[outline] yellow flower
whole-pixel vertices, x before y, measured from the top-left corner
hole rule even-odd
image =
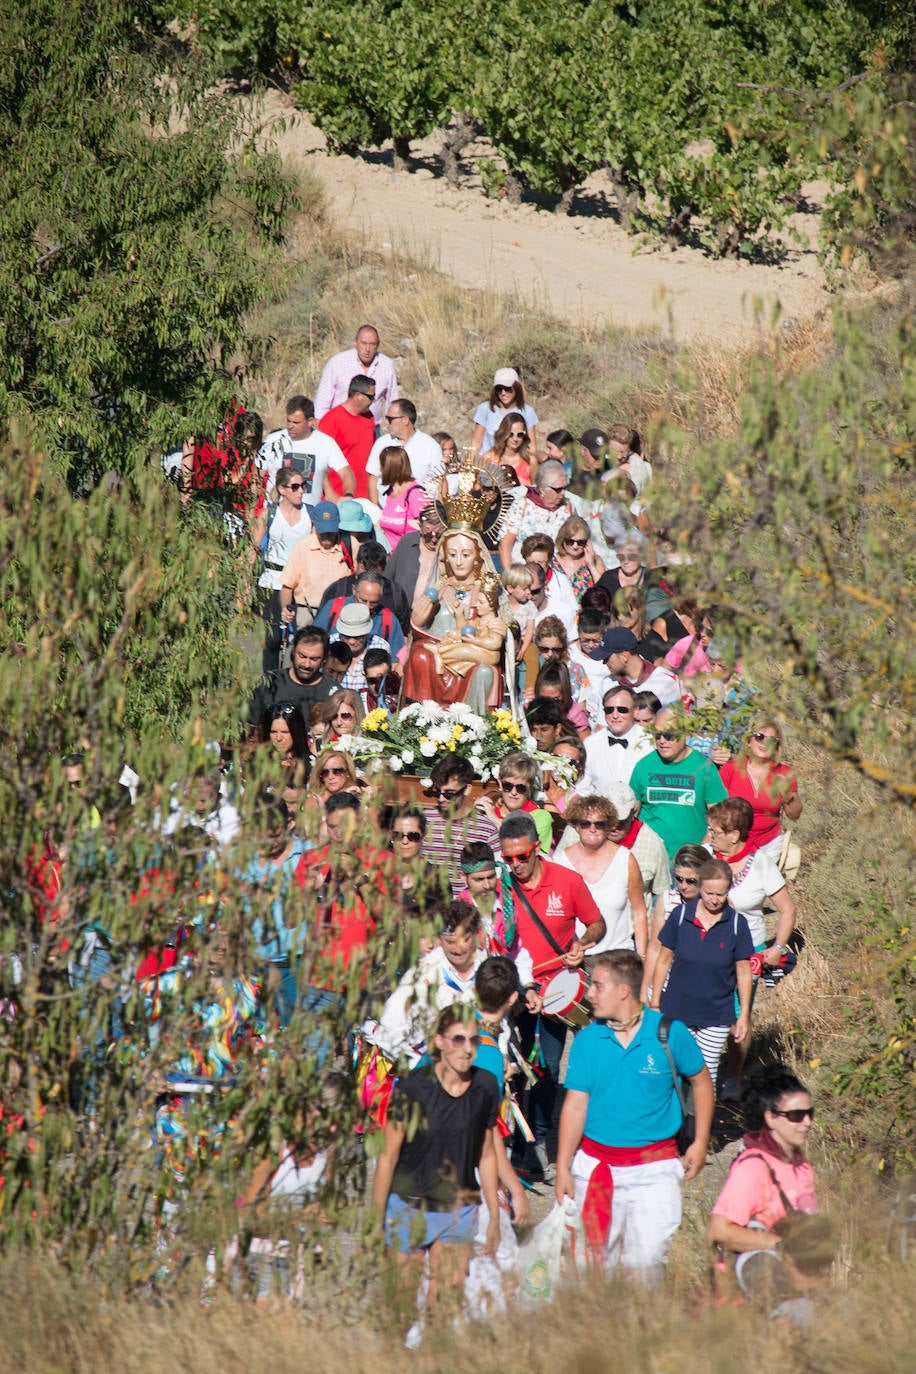
[[[387,712],[382,708],[376,708],[365,716],[362,726],[362,732],[373,732],[381,728],[387,729]]]

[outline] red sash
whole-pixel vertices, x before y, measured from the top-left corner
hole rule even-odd
[[[599,1161],[589,1178],[582,1212],[583,1227],[588,1245],[593,1250],[603,1250],[610,1228],[612,1213],[613,1185],[612,1167],[629,1167],[678,1157],[674,1138],[638,1147],[615,1147],[602,1144],[584,1136],[579,1146],[585,1154]]]

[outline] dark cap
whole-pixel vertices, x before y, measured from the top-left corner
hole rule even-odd
[[[637,648],[638,640],[631,630],[621,627],[615,627],[606,632],[598,645],[588,656],[592,659],[598,661],[604,661],[612,654],[626,651],[632,652]]]
[[[609,437],[606,432],[596,428],[590,428],[583,432],[579,439],[580,445],[586,449],[593,457],[598,458],[602,456],[608,451]]]
[[[339,514],[337,504],[330,502],[319,502],[311,509],[311,516],[314,527],[317,533],[338,533],[340,526]]]

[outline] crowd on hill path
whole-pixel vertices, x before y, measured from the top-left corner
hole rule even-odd
[[[181,1204],[224,1129],[215,1092],[246,1061],[283,1052],[307,1055],[329,1087],[355,1073],[367,1129],[383,1132],[370,1207],[404,1276],[402,1322],[408,1344],[461,1307],[475,1315],[516,1301],[529,1190],[553,1186],[562,1216],[574,1218],[586,1261],[656,1280],[681,1217],[681,1192],[715,1150],[714,1110],[742,1110],[748,1133],[710,1223],[710,1238],[742,1293],[794,1308],[810,1283],[779,1228],[784,1219],[817,1212],[813,1176],[803,1152],[814,1111],[805,1087],[780,1065],[746,1068],[755,1004],[793,970],[798,954],[792,881],[799,859],[788,829],[803,807],[778,720],[742,670],[740,648],[718,629],[715,603],[681,586],[697,572],[670,561],[651,524],[653,464],[627,422],[543,435],[517,370],[501,366],[461,436],[424,432],[372,325],[360,326],[353,347],[327,361],[315,397],[290,396],[282,426],[265,435],[259,416],[239,408],[211,441],[190,440],[164,463],[186,499],[214,504],[230,538],[251,550],[264,629],[262,679],[247,708],[248,740],[222,753],[160,805],[161,863],[135,876],[138,909],[160,913],[156,937],[138,928],[128,951],[71,907],[65,873],[80,857],[52,828],[25,865],[37,936],[54,928],[70,987],[109,997],[110,1013],[78,1051],[87,1067],[74,1111],[91,1119],[98,1083],[133,1005],[130,1035],[169,1057],[149,1104],[153,1140],[170,1180],[162,1226]],[[287,1147],[257,1168],[238,1202],[255,1219],[265,1202],[312,1207],[335,1166],[335,1149]],[[301,1292],[289,1254],[265,1241],[246,1256],[258,1292]],[[86,848],[112,823],[85,794],[80,756],[65,760]],[[226,928],[210,874],[231,872],[243,910],[241,937]],[[378,948],[393,925],[413,936],[414,961],[385,976]],[[192,898],[182,887],[182,855],[196,843]],[[4,990],[5,1017],[17,1017],[16,980]],[[201,1100],[213,1101],[210,1123],[201,1126]]]

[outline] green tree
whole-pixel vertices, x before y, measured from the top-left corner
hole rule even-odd
[[[230,370],[237,363],[244,313],[269,286],[270,248],[279,242],[290,197],[276,160],[256,154],[237,105],[208,88],[212,72],[190,61],[165,31],[147,0],[140,4],[37,0],[33,6],[4,7],[0,19],[0,150],[5,168],[0,197],[0,416],[29,415],[44,443],[75,484],[90,485],[105,470],[125,471],[157,445],[213,426],[240,383]]]

